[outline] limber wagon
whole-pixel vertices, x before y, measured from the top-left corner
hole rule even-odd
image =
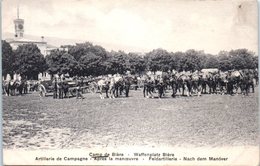
[[[42,97],[52,96],[54,91],[54,87],[52,81],[50,80],[46,81],[41,81],[41,82],[38,87],[39,87],[39,95]],[[68,86],[68,90],[67,97],[75,97],[79,88],[78,83],[76,80],[69,80],[67,81],[66,81]],[[85,79],[82,83],[81,88],[80,88],[82,93],[86,93],[89,92],[90,88],[89,90],[88,81],[86,80]]]

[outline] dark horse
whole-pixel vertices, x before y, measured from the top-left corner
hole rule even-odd
[[[17,87],[18,89],[19,90],[21,86],[19,82],[20,81],[14,80],[10,80],[12,81],[7,81],[3,82],[3,93],[4,91],[7,96],[8,96],[12,95],[10,96],[15,96],[16,94]]]
[[[154,81],[150,78],[152,77],[148,77],[148,78],[144,80],[144,82],[143,93],[144,97],[150,98],[148,97],[153,97],[152,91],[153,91],[155,85]]]

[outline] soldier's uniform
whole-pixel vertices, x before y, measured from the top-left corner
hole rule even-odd
[[[60,79],[59,78],[58,85],[58,95],[59,99],[63,99],[63,81]]]
[[[78,83],[77,88],[76,99],[80,98],[83,99],[85,98],[83,97],[82,93],[83,79],[79,80],[78,79],[77,85]]]
[[[125,87],[126,97],[129,97],[129,92],[131,83],[130,85],[130,83],[129,78],[126,78],[125,81]]]
[[[56,77],[53,81],[53,98],[56,99],[57,98],[58,86],[57,80]]]

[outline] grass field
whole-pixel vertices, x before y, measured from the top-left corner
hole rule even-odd
[[[7,149],[15,148],[32,149],[82,148],[132,146],[157,147],[162,146],[184,147],[188,146],[190,147],[211,146],[209,147],[223,146],[258,145],[258,92],[252,93],[248,96],[238,95],[233,96],[225,95],[204,95],[201,97],[178,97],[174,99],[169,97],[161,99],[151,99],[143,98],[141,91],[130,91],[130,98],[125,98],[107,99],[101,100],[98,94],[84,94],[85,100],[72,98],[59,100],[48,97],[40,98],[37,93],[21,96],[3,97],[3,146]]]

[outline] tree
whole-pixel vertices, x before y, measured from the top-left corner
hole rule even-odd
[[[258,56],[254,56],[253,59],[255,68],[258,68]]]
[[[203,68],[203,64],[202,61],[205,56],[203,51],[198,51],[191,49],[192,50],[187,50],[184,55],[184,56],[181,57],[179,61],[179,71],[190,71],[201,70]]]
[[[104,70],[103,71],[103,66],[101,65],[103,61],[101,56],[98,56],[91,52],[88,53],[80,58],[80,63],[82,64],[83,68],[84,75],[88,75],[86,76],[93,75],[95,76],[102,75]]]
[[[125,74],[128,69],[129,71],[129,65],[130,65],[128,56],[127,55],[127,54],[122,51],[114,52],[116,51],[111,51],[107,59],[104,63],[103,66],[104,64],[105,73],[108,74],[114,74],[118,73],[121,74]]]
[[[232,69],[233,68],[232,65],[229,55],[229,52],[225,51],[220,51],[218,55],[219,65],[219,69],[223,71],[227,71]]]
[[[146,68],[146,66],[144,58],[134,53],[130,53],[128,54],[129,62],[130,66],[129,69],[132,75],[133,74],[140,74],[144,72]]]
[[[172,67],[170,65],[169,60],[171,59],[171,55],[165,50],[159,48],[147,53],[145,58],[147,61],[147,65],[148,69],[152,71],[152,72],[161,71],[167,71],[171,69]]]
[[[79,75],[80,72],[82,72],[77,70],[79,70],[81,66],[78,63],[73,56],[64,51],[56,50],[54,50],[50,53],[51,54],[46,56],[46,62],[48,66],[48,71],[51,75],[55,74],[59,74],[59,75],[63,74],[67,74],[67,73],[71,76],[76,75],[74,74]]]
[[[180,62],[182,58],[185,54],[182,52],[174,52],[176,53],[172,53],[172,56],[170,64],[171,66],[171,70],[174,70],[172,69],[179,71],[183,70],[182,69],[182,65],[183,66]]]
[[[79,43],[74,46],[70,45],[72,46],[67,46],[68,48],[68,53],[74,57],[77,61],[79,61],[81,57],[86,55],[91,52],[92,53],[98,56],[102,57],[102,59],[106,59],[107,58],[107,54],[106,50],[102,47],[97,45],[93,45],[93,44],[89,42],[84,42],[86,43]]]
[[[219,59],[217,58],[218,57],[210,54],[206,54],[208,55],[205,57],[205,62],[203,63],[204,65],[203,69],[204,68],[219,68]]]
[[[20,45],[15,52],[15,61],[14,68],[16,73],[21,75],[22,78],[33,79],[38,79],[38,74],[45,71],[47,66],[46,67],[46,62],[37,45],[33,44],[23,44],[25,45]]]
[[[8,43],[4,40],[2,40],[2,74],[5,78],[9,73],[12,77],[14,70],[14,59],[15,61],[14,53],[9,43]]]
[[[252,52],[250,52],[246,49],[237,49],[235,50],[231,50],[229,53],[230,59],[233,69],[238,69],[236,70],[245,69],[254,69],[256,67],[254,61],[254,53]]]

